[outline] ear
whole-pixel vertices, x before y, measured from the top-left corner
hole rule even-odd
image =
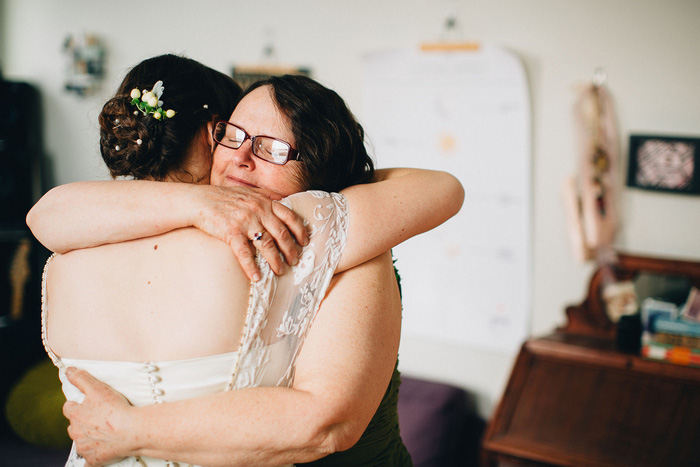
[[[212,134],[213,130],[213,122],[209,121],[206,126],[207,132],[207,141],[213,153],[214,146],[214,143]]]

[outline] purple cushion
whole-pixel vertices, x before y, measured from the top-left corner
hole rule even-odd
[[[402,438],[417,467],[438,466],[442,467],[455,466],[478,465],[480,444],[485,425],[484,421],[476,412],[466,391],[451,385],[433,382],[402,375],[402,383],[400,387],[398,404],[399,422]]]

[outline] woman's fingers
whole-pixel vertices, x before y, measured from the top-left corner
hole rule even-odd
[[[255,261],[256,251],[249,238],[242,234],[237,234],[229,239],[229,244],[241,267],[248,278],[252,281],[258,281],[260,278],[260,271]]]
[[[260,251],[265,259],[271,264],[277,262],[277,256],[281,253],[288,265],[295,266],[298,262],[301,242],[308,243],[308,237],[303,221],[296,213],[281,205],[277,210],[281,216],[275,212],[275,205],[280,203],[273,203],[273,207],[272,211],[261,219],[263,225],[261,229],[255,230],[251,240],[257,232],[264,232],[261,238],[253,241],[254,246]],[[278,268],[274,267],[275,272],[279,273]]]
[[[68,367],[65,373],[69,381],[84,394],[88,394],[106,387],[106,385],[92,376],[89,372],[73,367]]]
[[[238,234],[231,237],[230,245],[242,268],[250,280],[257,281],[260,277],[260,271],[255,260],[256,250],[264,258],[275,274],[282,274],[285,270],[285,260],[290,266],[297,265],[301,248],[296,242],[287,228],[280,220],[276,218],[267,220],[268,227],[259,227],[246,237],[242,234]]]
[[[284,228],[280,235],[287,234],[293,236],[296,241],[296,243],[302,246],[306,246],[308,242],[308,231],[304,223],[304,220],[296,213],[286,206],[281,203],[272,201],[272,213],[284,224]]]
[[[274,272],[279,275],[283,273],[285,269],[284,265],[284,261],[280,253],[280,249],[271,234],[264,229],[260,229],[251,235],[251,244],[259,251],[261,256],[266,260]],[[293,263],[296,264],[296,258]]]
[[[194,225],[204,231],[229,244],[247,276],[253,281],[260,277],[260,272],[255,262],[256,249],[276,274],[280,274],[285,270],[284,261],[293,266],[299,262],[300,246],[308,244],[308,233],[302,218],[289,208],[271,199],[265,190],[242,187],[218,187],[209,191],[200,206],[199,214]],[[260,232],[260,238],[255,237]]]

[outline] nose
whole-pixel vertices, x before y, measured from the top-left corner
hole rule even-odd
[[[229,157],[230,155],[231,160],[235,165],[247,167],[254,168],[255,158],[252,149],[252,140],[247,140],[237,149],[227,148],[223,148],[230,152]]]

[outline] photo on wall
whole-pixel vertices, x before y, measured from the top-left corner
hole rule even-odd
[[[700,194],[700,138],[692,137],[656,136],[652,135],[630,135],[629,158],[627,185],[634,188],[683,194]]]
[[[245,90],[249,85],[258,80],[272,76],[277,76],[287,74],[294,74],[307,76],[311,77],[311,69],[303,67],[293,67],[270,65],[240,65],[231,67],[231,75],[241,86]]]

